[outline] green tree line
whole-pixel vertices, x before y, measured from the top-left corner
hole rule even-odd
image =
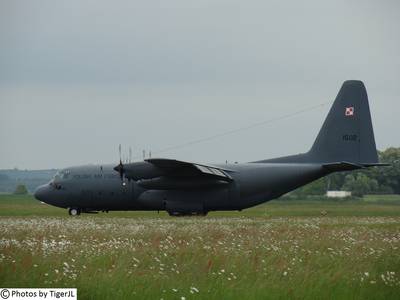
[[[400,148],[391,147],[383,151],[378,151],[379,158],[381,163],[389,163],[391,166],[383,167],[375,167],[356,171],[348,172],[335,173],[316,181],[294,191],[291,195],[295,196],[322,195],[326,194],[326,190],[336,190],[351,191],[353,196],[357,196],[360,197],[366,194],[400,194]]]

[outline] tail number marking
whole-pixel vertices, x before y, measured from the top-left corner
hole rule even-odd
[[[342,136],[343,141],[357,141],[358,136],[354,134],[346,134]]]

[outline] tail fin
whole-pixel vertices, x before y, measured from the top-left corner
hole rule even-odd
[[[344,82],[326,119],[311,149],[307,155],[309,160],[316,162],[349,162],[364,165],[372,165],[378,163],[378,158],[371,119],[367,93],[364,84],[360,81],[352,80]]]

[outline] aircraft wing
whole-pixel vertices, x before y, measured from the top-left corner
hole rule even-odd
[[[232,181],[232,177],[229,175],[228,170],[213,166],[181,161],[177,160],[160,158],[156,158],[152,159],[146,159],[145,161],[153,165],[164,172],[164,176],[177,177],[199,177],[212,178],[228,182]]]

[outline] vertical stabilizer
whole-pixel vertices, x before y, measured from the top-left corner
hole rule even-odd
[[[360,164],[371,164],[378,163],[378,158],[371,119],[367,93],[363,82],[354,80],[344,82],[326,119],[312,147],[307,156],[310,161],[317,162],[338,162],[342,161]]]

